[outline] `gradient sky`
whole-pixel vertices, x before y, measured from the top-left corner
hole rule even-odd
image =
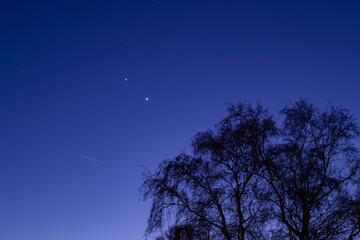
[[[304,96],[319,106],[325,106],[330,99],[334,104],[341,104],[350,109],[355,116],[360,119],[360,0],[335,1],[256,1],[239,1],[153,0],[145,1],[129,0],[107,1],[23,1],[0,2],[0,239],[9,240],[141,240],[144,233],[150,204],[142,202],[138,193],[143,166],[151,171],[164,159],[173,157],[188,147],[192,136],[199,131],[208,129],[226,115],[224,103],[244,101],[255,104],[257,100],[276,114],[283,105]]]

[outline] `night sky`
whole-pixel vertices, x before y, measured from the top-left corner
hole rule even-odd
[[[337,1],[221,1],[123,0],[119,1],[43,1],[1,1],[0,9],[0,239],[9,240],[140,240],[143,236],[151,202],[142,202],[138,190],[141,184],[141,174],[144,168],[152,170],[164,159],[173,157],[182,151],[188,151],[192,136],[211,127],[226,115],[225,103],[245,101],[251,103],[259,102],[276,114],[282,106],[301,97],[309,98],[317,106],[326,106],[329,101],[349,108],[355,117],[360,118],[360,0]]]

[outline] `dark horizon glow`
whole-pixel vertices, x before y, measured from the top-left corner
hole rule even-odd
[[[167,1],[163,0],[125,1],[64,1],[55,3],[47,1],[9,1],[0,3],[0,137],[0,239],[13,240],[139,240],[143,237],[150,204],[142,202],[138,193],[143,168],[153,170],[159,162],[188,149],[193,134],[210,128],[226,114],[224,103],[244,101],[251,103],[259,102],[276,114],[284,105],[301,97],[309,98],[317,106],[326,106],[329,101],[349,108],[355,117],[360,119],[359,93],[360,85],[360,1]]]

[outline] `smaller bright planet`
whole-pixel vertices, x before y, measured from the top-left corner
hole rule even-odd
[[[124,81],[128,81],[127,77],[126,79],[125,77]]]
[[[145,97],[145,101],[149,101],[149,98],[147,97]]]

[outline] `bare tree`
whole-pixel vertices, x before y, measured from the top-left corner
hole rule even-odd
[[[175,210],[177,220],[197,227],[210,226],[210,239],[252,239],[265,239],[261,230],[269,214],[267,199],[269,195],[269,188],[264,184],[264,180],[255,174],[261,166],[258,155],[260,149],[265,149],[269,139],[276,131],[272,117],[259,104],[255,109],[249,105],[240,104],[229,108],[229,116],[219,123],[214,131],[209,131],[197,134],[193,140],[193,155],[181,154],[173,160],[168,160],[161,163],[156,173],[144,175],[144,183],[142,189],[145,199],[152,198],[153,202],[148,224],[147,233],[151,233],[162,226],[164,214],[167,209]]]

